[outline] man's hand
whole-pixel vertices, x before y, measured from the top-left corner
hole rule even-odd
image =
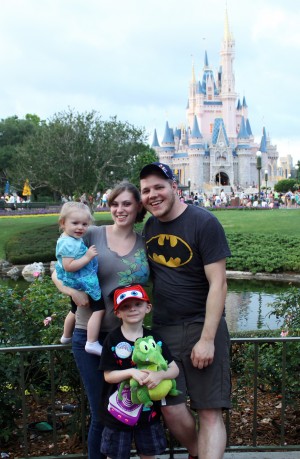
[[[214,340],[205,340],[200,338],[200,339],[195,345],[192,350],[191,357],[192,363],[194,367],[201,369],[206,367],[212,364],[214,356],[215,348],[214,344]]]

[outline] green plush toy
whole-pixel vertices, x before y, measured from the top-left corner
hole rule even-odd
[[[135,404],[144,404],[144,406],[149,407],[153,405],[153,401],[157,401],[160,400],[168,395],[176,396],[181,392],[176,389],[176,383],[175,379],[167,379],[162,381],[153,389],[148,389],[147,386],[141,386],[132,377],[130,380],[124,381],[120,384],[118,396],[121,401],[122,399],[122,391],[125,385],[129,383],[131,392],[131,401]],[[147,370],[156,371],[167,370],[168,365],[162,354],[161,342],[156,343],[152,336],[137,339],[134,346],[132,357],[133,362],[134,362],[139,370]]]

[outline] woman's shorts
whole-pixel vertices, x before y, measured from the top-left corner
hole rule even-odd
[[[163,426],[160,422],[156,422],[139,428],[133,426],[132,430],[125,431],[121,431],[107,427],[104,427],[102,435],[101,452],[112,459],[129,459],[133,440],[134,440],[136,448],[138,454],[142,454],[146,456],[151,456],[161,454],[166,450],[166,439]]]
[[[207,367],[200,369],[193,367],[191,360],[191,353],[194,346],[200,338],[204,324],[199,322],[189,323],[183,323],[179,325],[166,326],[164,325],[152,327],[160,336],[169,349],[180,370],[179,376],[176,379],[177,389],[181,391],[181,395],[174,397],[170,396],[166,398],[166,405],[175,405],[181,403],[185,403],[189,396],[191,408],[196,410],[207,409],[219,409],[231,407],[231,386],[230,363],[230,339],[225,319],[222,318],[215,337],[215,353],[213,363]]]

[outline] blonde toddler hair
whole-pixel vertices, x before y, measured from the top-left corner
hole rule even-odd
[[[86,213],[89,219],[89,225],[91,225],[92,224],[94,220],[90,210],[89,207],[85,204],[81,202],[71,201],[67,201],[69,202],[64,203],[60,211],[59,219],[58,220],[58,221],[60,229],[62,225],[69,214],[74,211],[82,211]]]

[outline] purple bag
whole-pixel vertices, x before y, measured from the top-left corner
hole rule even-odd
[[[111,395],[109,399],[108,410],[112,416],[114,416],[118,420],[123,423],[130,426],[134,426],[138,421],[144,404],[133,404],[131,401],[131,396],[130,387],[128,386],[122,390],[122,395],[123,399],[119,401],[118,394],[118,390]]]

